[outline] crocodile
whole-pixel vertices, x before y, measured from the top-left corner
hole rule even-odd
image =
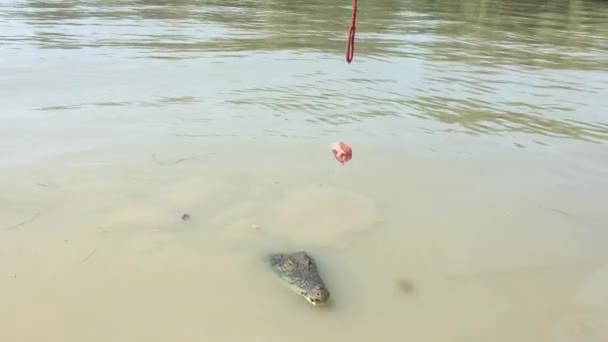
[[[287,283],[290,289],[304,297],[311,304],[317,306],[325,305],[330,297],[330,293],[319,273],[316,263],[309,254],[303,251],[289,253],[272,253],[269,255],[270,263],[275,272]]]

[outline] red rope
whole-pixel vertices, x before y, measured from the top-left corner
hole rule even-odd
[[[354,56],[354,45],[356,25],[357,4],[357,0],[353,0],[353,4],[351,21],[349,31],[349,35],[346,52],[346,59],[349,64],[350,64]]]

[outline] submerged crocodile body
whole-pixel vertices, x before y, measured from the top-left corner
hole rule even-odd
[[[320,276],[315,261],[305,252],[296,252],[294,253],[274,253],[269,256],[271,266],[280,277],[287,282],[288,286],[294,291],[302,296],[310,303],[314,305],[324,305],[329,299],[330,293]]]

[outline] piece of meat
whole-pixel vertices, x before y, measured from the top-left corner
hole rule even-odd
[[[341,141],[332,145],[332,151],[336,160],[342,164],[344,164],[352,159],[352,148],[343,142]]]

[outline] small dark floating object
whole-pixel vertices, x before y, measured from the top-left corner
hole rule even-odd
[[[397,281],[397,284],[401,291],[407,294],[412,294],[415,290],[415,286],[413,282],[409,280],[405,279],[401,279]]]
[[[188,221],[190,219],[190,215],[186,213],[182,215],[181,219],[184,221]]]

